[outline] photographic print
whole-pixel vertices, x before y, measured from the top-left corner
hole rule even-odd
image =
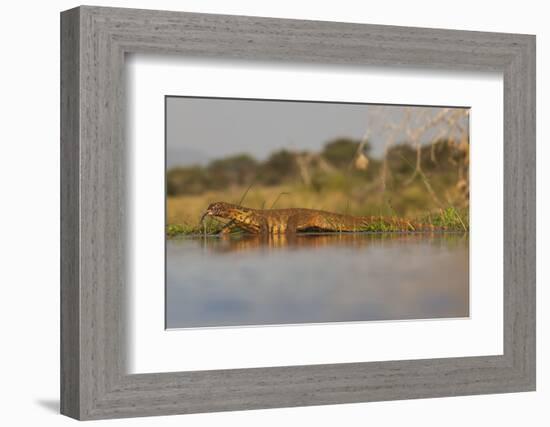
[[[165,96],[166,166],[166,305],[166,329],[375,321],[469,317],[469,107],[419,106],[284,100]]]

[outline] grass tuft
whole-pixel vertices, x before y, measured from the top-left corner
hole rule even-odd
[[[374,221],[367,225],[360,227],[358,231],[363,232],[376,232],[380,233],[393,232],[403,231],[402,228],[394,224],[389,224],[381,220],[378,221]]]
[[[204,234],[217,234],[221,229],[223,225],[214,221],[212,221],[207,218],[204,222],[204,225],[196,224],[198,225],[191,225],[187,223],[182,223],[168,224],[166,227],[166,235],[168,238],[172,238],[183,235]]]
[[[448,207],[444,209],[440,209],[438,213],[425,216],[418,219],[418,222],[426,224],[430,224],[436,227],[444,227],[450,231],[469,231],[469,219],[468,210],[466,209],[459,210],[453,207]]]

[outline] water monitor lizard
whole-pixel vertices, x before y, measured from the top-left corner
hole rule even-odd
[[[375,216],[355,216],[319,210],[300,208],[274,209],[255,209],[224,202],[211,203],[201,218],[201,224],[206,215],[230,220],[230,225],[254,234],[273,234],[292,233],[308,231],[329,232],[387,231],[398,232],[445,231],[447,227],[438,227],[428,224],[422,224],[402,218]]]

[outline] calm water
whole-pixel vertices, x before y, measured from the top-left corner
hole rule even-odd
[[[168,328],[272,324],[290,324],[323,322],[465,317],[469,316],[469,291],[468,238],[466,234],[326,234],[322,235],[299,235],[291,239],[281,236],[266,238],[252,236],[238,239],[211,237],[187,237],[167,242],[166,322]]]

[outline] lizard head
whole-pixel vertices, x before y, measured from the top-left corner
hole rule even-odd
[[[216,202],[210,204],[204,213],[201,218],[201,224],[205,216],[213,216],[221,218],[229,219],[233,219],[238,216],[242,213],[248,209],[230,203],[222,202]]]

